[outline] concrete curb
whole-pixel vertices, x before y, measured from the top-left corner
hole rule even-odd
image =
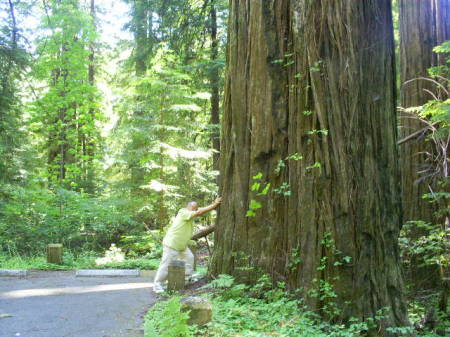
[[[83,269],[79,270],[76,270],[75,276],[78,277],[139,277],[140,275],[140,271],[138,270],[131,270],[123,269],[125,270],[113,269]]]
[[[23,278],[27,277],[28,273],[28,271],[26,270],[16,270],[4,269],[0,269],[0,277],[16,277]]]

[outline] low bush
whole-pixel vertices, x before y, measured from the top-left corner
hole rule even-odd
[[[74,252],[79,252],[88,250],[100,251],[108,247],[115,242],[120,242],[123,235],[133,233],[144,233],[144,227],[130,216],[120,210],[118,206],[119,201],[112,199],[98,197],[94,198],[87,194],[61,189],[51,190],[34,186],[2,185],[0,189],[0,250],[11,255],[26,255],[30,256],[42,254],[49,243],[62,243],[64,247]]]
[[[17,256],[12,257],[5,254],[0,254],[0,269],[15,269],[38,270],[62,270],[85,269],[133,269],[154,270],[158,268],[159,264],[159,259],[138,258],[125,259],[123,262],[114,262],[103,264],[97,264],[96,261],[99,257],[99,255],[92,252],[83,253],[76,256],[73,253],[70,252],[64,253],[62,265],[52,264],[47,263],[45,256],[36,256],[32,257],[28,256],[23,257]]]
[[[194,337],[194,328],[188,327],[187,321],[189,317],[188,313],[181,311],[180,296],[175,296],[167,301],[158,303],[145,315],[144,330],[145,337]]]

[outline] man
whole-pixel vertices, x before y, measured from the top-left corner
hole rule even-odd
[[[186,207],[181,209],[173,221],[166,234],[163,241],[163,253],[161,262],[155,277],[154,286],[154,291],[157,293],[161,293],[164,291],[163,284],[167,279],[168,271],[168,267],[171,261],[176,260],[181,260],[185,261],[186,271],[186,276],[191,277],[193,270],[194,256],[188,247],[188,244],[193,234],[193,226],[192,219],[195,217],[200,216],[218,207],[222,200],[220,197],[215,199],[214,203],[204,208],[199,208],[196,202],[194,201],[189,202]]]

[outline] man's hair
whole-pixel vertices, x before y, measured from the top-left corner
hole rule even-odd
[[[197,205],[197,202],[195,201],[189,201],[187,204],[187,206],[193,206],[194,204]]]

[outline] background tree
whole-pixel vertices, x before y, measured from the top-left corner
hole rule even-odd
[[[335,1],[300,1],[293,3],[278,1],[251,2],[231,1],[230,13],[228,67],[222,128],[221,173],[220,188],[224,201],[219,213],[212,267],[213,274],[228,273],[240,278],[254,280],[259,271],[271,274],[275,280],[285,281],[292,290],[300,287],[312,306],[330,317],[370,318],[381,308],[390,308],[380,327],[406,325],[406,310],[402,295],[402,285],[397,241],[402,220],[399,193],[399,169],[396,150],[395,71],[393,33],[390,1]]]
[[[23,118],[19,94],[18,81],[20,79],[28,60],[28,55],[24,49],[22,31],[19,25],[18,18],[18,10],[22,14],[28,10],[22,1],[4,1],[0,6],[0,10],[2,14],[2,19],[0,29],[0,173],[0,183],[5,183],[16,182],[22,180],[21,174],[18,171],[24,164],[23,148],[25,135],[21,127],[21,119]]]
[[[444,60],[433,52],[433,48],[450,38],[450,3],[445,0],[422,1],[418,0],[399,0],[400,31],[401,99],[401,105],[404,109],[421,106],[433,98],[432,94],[437,89],[431,81],[424,80],[428,75],[428,68],[444,64]],[[429,222],[437,220],[432,216],[436,210],[433,205],[422,198],[424,194],[436,189],[436,176],[433,169],[434,165],[432,161],[433,145],[422,137],[405,143],[401,146],[402,170],[402,186],[403,206],[405,214],[405,221],[415,221],[420,220]],[[427,126],[418,117],[416,112],[404,111],[401,117],[401,139]]]
[[[417,108],[423,105],[436,97],[438,87],[428,79],[428,71],[431,67],[445,65],[445,60],[433,51],[435,47],[450,38],[450,2],[443,0],[421,1],[409,1],[399,0],[400,60],[401,102],[400,137],[404,138],[429,126],[419,116]],[[435,148],[435,143],[427,140],[427,131],[417,137],[400,145],[402,177],[402,193],[404,216],[404,221],[421,221],[435,224],[442,220],[437,217],[438,204],[422,197],[426,194],[440,191],[439,182],[442,175],[436,168],[441,167],[436,161],[436,154],[440,150]],[[439,279],[438,269],[430,266],[424,267],[423,257],[417,255],[410,261],[408,274],[418,289],[427,286],[433,286]],[[415,230],[408,230],[412,240],[416,240],[426,232],[417,225]]]
[[[176,170],[189,176],[178,175],[179,179],[174,181],[174,186],[166,185],[171,191],[161,189],[165,181],[171,181],[169,172],[174,170],[173,162],[164,143],[184,151],[178,153],[191,153],[194,144],[203,151],[214,146],[218,147],[219,96],[222,85],[221,76],[222,67],[226,8],[222,1],[172,1],[143,1],[131,3],[132,17],[129,28],[133,34],[133,53],[124,61],[117,78],[120,92],[126,91],[128,95],[123,95],[117,108],[120,117],[116,134],[126,133],[128,141],[123,141],[123,137],[114,141],[116,148],[121,148],[122,153],[117,155],[129,166],[125,169],[118,161],[114,173],[121,166],[121,171],[131,173],[130,178],[121,179],[121,186],[131,193],[130,200],[135,198],[134,209],[140,213],[146,223],[160,226],[168,222],[168,216],[175,205],[173,199],[185,197],[204,199],[207,194],[211,195],[215,190],[210,183],[215,174],[207,169],[213,167],[213,160],[200,161],[200,166],[186,158],[176,161]],[[177,117],[185,108],[194,108],[189,115],[193,125],[176,125]],[[154,190],[147,188],[155,178],[155,172],[158,172],[158,198],[152,198]],[[186,142],[176,134],[183,130],[193,137]],[[171,74],[164,59],[166,56],[175,73]],[[185,106],[181,111],[174,112],[171,106]],[[134,108],[133,119],[129,115],[129,106]],[[192,181],[203,181],[203,188]],[[167,87],[162,88],[162,81],[167,82]],[[163,145],[154,153],[158,143]],[[187,194],[182,194],[178,192],[186,190]],[[144,29],[145,24],[152,27]],[[153,101],[158,97],[160,103]],[[215,153],[216,162],[219,153]],[[129,73],[134,69],[134,76]],[[205,176],[198,180],[199,175]],[[171,125],[168,129],[166,123]]]
[[[39,40],[37,47],[39,56],[34,64],[33,71],[34,78],[45,84],[34,90],[39,95],[33,104],[33,129],[41,138],[43,147],[47,153],[47,173],[50,184],[65,186],[66,188],[85,189],[92,191],[93,179],[92,157],[97,151],[93,149],[98,145],[98,131],[95,123],[99,118],[91,63],[92,55],[92,44],[96,37],[93,21],[89,13],[82,8],[77,0],[66,1],[62,2],[55,0],[48,3],[44,2],[45,15],[42,30],[50,31],[50,35],[43,35]]]

